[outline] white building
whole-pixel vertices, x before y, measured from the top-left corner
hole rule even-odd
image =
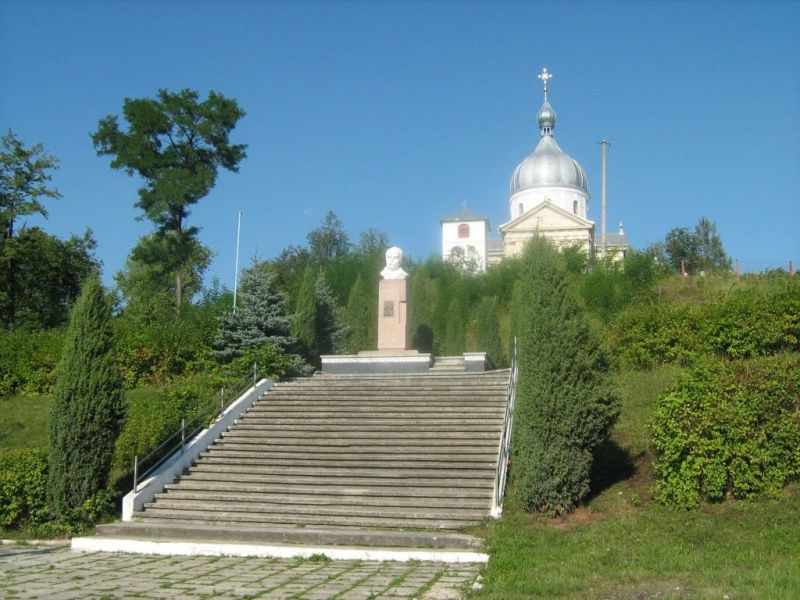
[[[536,234],[545,236],[560,246],[578,245],[588,253],[595,252],[595,223],[587,218],[590,197],[586,175],[580,164],[564,152],[557,143],[553,133],[557,117],[555,111],[548,101],[548,82],[552,75],[544,68],[539,77],[544,85],[544,101],[537,115],[540,131],[540,139],[535,149],[516,167],[511,178],[508,200],[510,220],[498,227],[501,238],[488,238],[489,222],[487,218],[465,209],[442,221],[442,255],[445,260],[459,259],[462,255],[469,256],[472,248],[481,259],[481,270],[507,257],[519,255],[529,240]],[[606,234],[606,250],[610,255],[623,258],[628,248],[628,241],[620,223],[619,234]],[[480,239],[481,231],[485,237]]]

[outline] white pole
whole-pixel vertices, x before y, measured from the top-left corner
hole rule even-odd
[[[606,149],[609,144],[607,140],[604,139],[598,142],[601,146],[601,248],[600,255],[601,259],[605,259],[606,253]]]
[[[240,237],[242,212],[241,208],[238,213],[237,235],[236,242],[235,265],[234,291],[233,302],[233,313],[235,314],[236,310],[238,282],[239,260]]]

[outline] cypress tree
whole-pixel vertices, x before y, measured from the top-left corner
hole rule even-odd
[[[452,356],[463,354],[465,347],[466,329],[467,325],[465,317],[464,303],[459,293],[449,302],[445,326],[445,355]]]
[[[305,271],[296,304],[296,312],[293,329],[294,335],[304,348],[308,360],[319,366],[319,355],[333,353],[338,347],[341,328],[337,314],[334,298],[322,272],[315,273],[315,268],[309,267]]]
[[[50,423],[50,442],[48,488],[48,500],[52,510],[58,516],[68,514],[106,487],[115,444],[125,418],[125,407],[121,379],[116,361],[112,329],[110,305],[96,276],[86,279],[80,296],[73,307],[57,372]]]
[[[346,341],[346,351],[350,353],[356,353],[362,350],[374,349],[376,344],[377,317],[376,313],[377,302],[367,290],[363,277],[359,274],[350,291],[345,316],[347,328]]]
[[[619,412],[620,401],[611,384],[608,358],[569,289],[569,276],[563,258],[547,240],[537,237],[531,241],[523,256],[520,277],[515,287],[513,302],[513,320],[518,340],[519,381],[512,447],[511,495],[531,510],[562,514],[571,510],[587,495],[594,452],[607,438]]]
[[[497,298],[493,296],[489,297],[484,296],[480,301],[475,312],[475,333],[476,351],[485,352],[495,365],[499,366],[505,364],[505,360],[501,348],[500,331],[499,310]]]

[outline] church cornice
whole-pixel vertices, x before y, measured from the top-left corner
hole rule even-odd
[[[535,219],[538,214],[544,211],[551,211],[573,222],[576,229],[595,229],[595,223],[563,209],[549,200],[545,200],[535,207],[512,220],[499,226],[498,231],[504,234],[508,231],[514,229],[525,231],[535,231],[541,229],[536,225],[529,227],[522,226],[524,222],[530,219]],[[563,226],[553,229],[564,229]]]

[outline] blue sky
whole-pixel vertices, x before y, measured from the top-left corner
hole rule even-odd
[[[600,220],[600,138],[608,138],[608,219],[611,232],[621,218],[635,248],[661,240],[673,226],[693,226],[703,214],[716,222],[728,253],[750,271],[800,262],[800,2],[462,2],[324,1],[304,2],[216,1],[115,2],[0,0],[0,128],[13,130],[28,144],[40,142],[62,161],[53,182],[64,198],[48,202],[49,220],[27,219],[62,237],[92,227],[108,283],[149,223],[136,220],[137,180],[109,167],[109,158],[96,156],[89,137],[103,115],[120,114],[124,97],[152,97],[159,88],[214,90],[236,99],[247,113],[231,136],[235,142],[248,144],[248,156],[237,174],[222,171],[215,189],[195,207],[189,223],[202,228],[201,240],[217,254],[208,274],[232,287],[237,211],[244,210],[241,247],[243,265],[254,255],[270,259],[288,245],[301,244],[329,209],[336,212],[353,240],[368,226],[380,229],[416,259],[440,252],[439,220],[463,203],[489,217],[494,229],[508,219],[508,182],[515,167],[538,143],[536,115],[543,96],[536,75],[544,65],[553,73],[549,97],[559,116],[555,134],[560,146],[586,168],[591,193],[590,218]]]

